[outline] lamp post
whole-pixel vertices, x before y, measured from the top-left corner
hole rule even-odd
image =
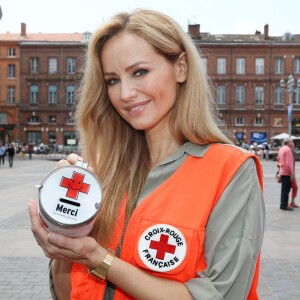
[[[281,79],[280,82],[280,87],[283,91],[287,91],[289,95],[288,115],[288,131],[289,137],[291,137],[292,121],[293,100],[293,98],[294,93],[300,92],[300,78],[297,79],[297,87],[295,87],[295,80],[293,75],[291,74],[290,74],[286,83],[284,79]],[[287,87],[286,89],[284,88]]]

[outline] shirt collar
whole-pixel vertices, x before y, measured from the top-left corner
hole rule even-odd
[[[190,142],[187,142],[184,144],[179,148],[172,154],[162,161],[159,165],[164,165],[170,163],[179,159],[186,155],[190,155],[196,157],[203,157],[207,151],[209,147],[209,144],[202,145],[194,144]]]

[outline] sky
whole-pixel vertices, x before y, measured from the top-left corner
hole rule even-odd
[[[286,31],[295,34],[300,34],[300,0],[228,0],[129,0],[0,0],[3,15],[0,21],[0,33],[19,33],[21,29],[21,23],[26,23],[27,33],[82,33],[88,31],[92,32],[105,21],[119,11],[131,11],[137,8],[148,8],[158,10],[167,14],[174,18],[186,32],[189,24],[200,24],[200,31],[215,34],[254,34],[256,30],[263,32],[265,24],[269,24],[269,36],[282,36]]]

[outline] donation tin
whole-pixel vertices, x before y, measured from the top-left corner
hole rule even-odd
[[[42,224],[48,232],[53,231],[71,237],[76,237],[88,235],[92,229],[96,216],[101,204],[102,196],[101,186],[97,178],[92,173],[87,170],[87,164],[79,159],[75,165],[70,165],[57,168],[48,174],[41,185],[37,186],[39,189],[39,217]]]

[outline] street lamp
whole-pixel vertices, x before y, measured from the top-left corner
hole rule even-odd
[[[300,92],[300,78],[297,79],[297,87],[295,87],[295,80],[293,75],[291,74],[290,74],[286,83],[284,79],[281,79],[280,82],[280,88],[283,90],[288,92],[289,94],[288,116],[288,132],[290,138],[291,136],[292,119],[293,99],[293,94],[299,92]],[[287,89],[284,88],[287,87]]]

